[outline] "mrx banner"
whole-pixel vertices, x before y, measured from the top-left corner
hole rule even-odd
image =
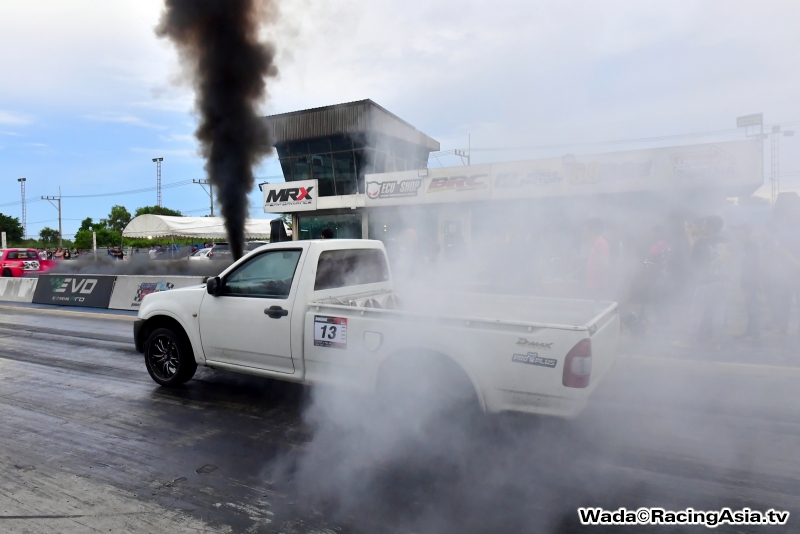
[[[305,180],[303,181],[284,182],[271,184],[263,184],[264,202],[264,213],[285,213],[303,211],[312,211],[317,209],[318,184],[318,180]]]

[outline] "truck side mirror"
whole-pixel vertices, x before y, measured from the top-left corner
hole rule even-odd
[[[207,293],[213,296],[217,296],[219,294],[221,283],[220,279],[217,275],[217,277],[209,278],[206,283]]]

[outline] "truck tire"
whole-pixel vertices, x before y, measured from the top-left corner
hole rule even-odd
[[[163,327],[155,330],[149,334],[144,346],[144,356],[147,369],[152,379],[161,386],[170,387],[177,387],[191,379],[196,372],[197,364],[194,358],[190,343],[183,332],[175,332],[172,328]]]
[[[2,271],[2,277],[13,277],[12,272],[10,271],[11,270],[7,268]]]

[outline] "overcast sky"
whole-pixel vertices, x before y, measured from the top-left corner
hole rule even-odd
[[[469,133],[476,148],[582,143],[703,132],[720,132],[710,136],[585,148],[569,148],[569,152],[591,152],[741,138],[735,127],[735,116],[763,111],[766,122],[800,130],[800,31],[800,1],[780,1],[537,1],[393,0],[312,2],[308,0],[280,1],[281,17],[269,31],[278,46],[279,79],[270,81],[270,97],[262,109],[268,114],[370,98],[441,142],[443,150],[466,147]],[[155,186],[155,156],[164,157],[163,183],[203,178],[203,161],[197,156],[191,88],[179,84],[180,73],[172,46],[153,35],[163,4],[158,0],[0,0],[0,213],[19,217],[20,205],[1,206],[19,200],[18,177],[26,177],[30,201],[46,195],[89,195]],[[130,209],[155,204],[155,191],[111,197],[63,199],[64,234],[74,234],[82,217],[103,218],[114,203]],[[209,197],[196,185],[164,189],[164,205],[191,215],[206,215]],[[28,234],[37,234],[44,225],[56,227],[56,210],[44,201],[28,203]],[[508,152],[477,152],[473,161],[492,161],[561,155],[567,148]],[[800,135],[782,140],[782,173],[800,172]],[[256,172],[262,178],[281,174],[272,158]],[[258,207],[251,215],[265,216]]]

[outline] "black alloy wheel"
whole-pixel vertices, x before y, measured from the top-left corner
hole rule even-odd
[[[162,386],[171,387],[180,385],[191,379],[196,370],[197,366],[192,353],[189,340],[168,328],[159,328],[150,333],[145,344],[145,361],[148,372],[153,380]]]

